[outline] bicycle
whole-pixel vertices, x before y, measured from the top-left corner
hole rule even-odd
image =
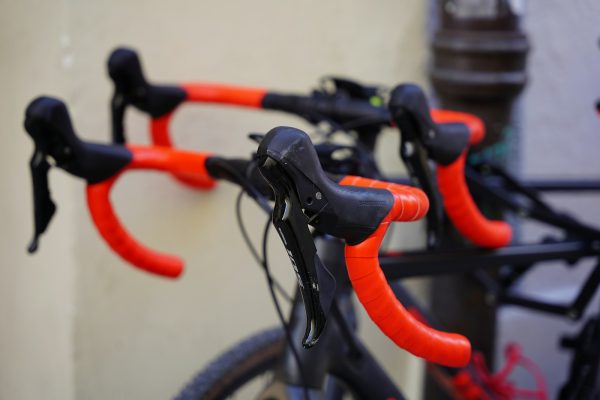
[[[313,214],[315,208],[306,210],[311,204],[306,200],[300,200],[309,192],[308,188],[321,191],[322,185],[327,186],[322,180],[322,176],[318,173],[313,172],[312,165],[316,163],[316,154],[311,156],[306,154],[302,156],[292,155],[286,146],[290,149],[300,149],[306,153],[310,147],[307,143],[310,141],[305,135],[303,138],[301,132],[295,131],[289,132],[290,128],[285,128],[283,132],[281,127],[279,131],[275,130],[268,134],[266,139],[262,142],[258,154],[260,159],[266,160],[258,167],[272,172],[262,173],[270,182],[276,194],[276,201],[279,201],[279,207],[285,211],[274,212],[274,224],[277,228],[283,222],[279,219],[285,218],[286,210],[291,221],[295,220],[289,216],[294,208],[297,210],[302,209],[304,216],[304,222],[318,220],[319,214]],[[464,373],[457,373],[453,382],[457,389],[461,389],[462,384],[464,390],[460,393],[466,398],[487,398],[484,392],[482,392],[480,387],[474,385]],[[293,243],[299,242],[303,242],[303,239],[293,238],[294,232],[300,230],[298,227],[296,230],[290,230],[285,233],[280,233],[283,242],[290,253],[295,254]],[[545,393],[542,386],[538,391],[534,390],[520,390],[521,394],[535,397],[536,398],[545,398]],[[308,359],[298,365],[327,365],[327,360],[320,359],[316,363],[313,359]],[[295,139],[296,143],[291,139],[287,142],[273,139],[276,135],[285,136],[301,136]],[[579,391],[578,393],[587,396],[593,396],[593,392],[597,391],[592,381],[592,387],[584,388],[590,392]],[[378,393],[374,392],[371,387],[370,391],[362,392],[362,396],[373,396],[363,398],[380,398]],[[339,259],[339,254],[338,257],[327,257],[328,261],[327,265],[335,265],[335,258]],[[318,387],[318,379],[312,383],[302,382],[302,384],[311,387]],[[291,256],[293,265],[298,265],[298,255]],[[370,293],[375,299],[377,294],[384,291],[380,288]],[[363,301],[363,305],[369,304],[369,299],[361,298],[361,294],[357,296]],[[346,254],[349,270],[352,268],[352,261],[348,259],[348,251]],[[516,353],[508,351],[510,357],[521,357]],[[498,375],[504,375],[512,369],[508,366],[505,371]],[[342,232],[335,230],[336,236],[343,236]],[[192,383],[192,385],[197,384],[201,377],[205,377],[205,375],[200,375],[197,381]],[[372,259],[377,259],[377,252],[373,252]],[[293,398],[292,392],[288,390],[288,395]],[[269,151],[270,146],[275,147],[275,150]],[[352,270],[348,272],[352,281]],[[245,349],[244,354],[249,354],[248,349]],[[569,390],[569,386],[565,386],[565,391]],[[272,157],[278,157],[274,162]],[[242,346],[249,345],[245,342]],[[524,364],[530,363],[523,360]],[[310,259],[310,251],[307,259]],[[384,385],[378,381],[378,385]],[[597,359],[592,362],[598,363]],[[319,226],[318,222],[313,224]],[[297,338],[300,331],[296,333]],[[580,377],[577,379],[586,380]],[[377,266],[373,268],[377,271]],[[302,141],[305,143],[297,144]],[[569,395],[574,396],[573,392]],[[575,390],[581,390],[581,385],[580,388]],[[586,374],[588,378],[591,376]],[[305,248],[304,245],[300,248]]]
[[[564,316],[575,320],[580,318],[596,290],[599,282],[598,264],[591,273],[572,303],[554,304],[511,293],[510,289],[523,274],[537,262],[548,260],[562,259],[572,263],[586,256],[597,255],[598,230],[577,222],[555,211],[544,202],[534,190],[536,185],[525,186],[497,167],[487,164],[482,164],[477,167],[495,179],[494,185],[489,185],[477,170],[469,170],[468,179],[498,203],[523,215],[527,215],[568,232],[566,240],[548,240],[539,244],[511,246],[503,248],[492,253],[471,249],[460,251],[442,251],[425,253],[409,253],[395,259],[381,260],[402,268],[387,276],[394,278],[434,273],[447,273],[460,270],[465,271],[479,269],[483,266],[500,267],[508,263],[520,265],[499,282],[483,271],[477,271],[477,277],[500,304],[510,304]],[[428,158],[435,158],[435,144],[427,137],[432,128],[431,120],[424,113],[428,108],[421,92],[410,85],[397,89],[405,99],[398,102],[409,117],[396,122],[404,133],[417,132],[414,136],[403,136],[401,154],[427,192],[432,204],[441,203],[432,201],[438,196],[424,160]],[[510,231],[506,225],[497,229],[499,224],[487,222],[472,212],[481,228],[471,232],[469,237],[484,247],[501,247],[507,244],[510,238]],[[463,174],[455,173],[448,177],[449,171],[463,171],[466,156],[463,152],[460,160],[452,165],[438,168],[438,185],[448,188],[458,184],[466,189],[464,182],[459,180]],[[575,189],[589,190],[588,185],[567,185],[563,183],[536,184],[543,189]],[[408,154],[406,150],[416,145],[428,156]],[[429,223],[430,233],[437,232],[436,223]],[[569,236],[579,236],[582,240],[570,240]],[[469,224],[465,224],[462,233],[466,235]],[[473,137],[470,144],[474,144],[481,138]],[[433,222],[441,220],[439,216],[430,218]],[[435,235],[430,235],[431,242],[435,243]],[[469,204],[468,199],[462,201],[461,205]],[[595,355],[591,364],[598,363]],[[468,198],[464,189],[462,199]],[[446,201],[450,197],[451,193],[446,193]],[[477,121],[471,121],[471,125],[477,125]],[[492,235],[481,235],[487,231]],[[570,380],[577,377],[572,373]],[[457,262],[447,262],[449,258]],[[414,264],[409,261],[413,257]]]
[[[71,161],[71,163],[67,163],[67,167],[69,171],[77,175],[83,176],[85,173],[85,166],[84,166],[79,169],[75,162],[75,166]],[[89,146],[81,146],[81,143],[77,143],[77,142],[71,128],[71,133],[67,135],[67,139],[66,141],[72,145],[75,144],[74,148],[83,147],[91,147]],[[117,156],[116,158],[120,161],[116,163],[113,162],[108,164],[119,165],[122,167],[123,162],[122,160],[128,158],[123,156],[124,152],[121,150],[116,152]],[[92,159],[95,157],[88,154],[87,153],[86,157],[81,158],[84,160],[89,160],[91,157]],[[97,179],[101,179],[96,176],[96,172],[91,174],[97,177],[87,177],[87,179],[95,180]],[[106,151],[109,147],[104,147],[103,149],[104,151],[100,151],[99,155],[100,154],[104,154],[104,155],[108,154]],[[55,160],[60,164],[58,165],[66,165],[64,164],[65,160],[61,161],[60,157]],[[70,124],[57,124],[60,126],[66,126],[70,127]],[[93,147],[90,148],[97,150],[101,149],[100,148],[91,146]],[[155,153],[149,152],[151,153],[146,152],[145,154],[157,154]],[[102,168],[103,171],[106,171],[106,168]],[[167,169],[170,171],[175,171],[172,169]],[[58,151],[58,148],[53,150]],[[39,154],[38,157],[33,157],[39,159]],[[70,152],[61,152],[64,153],[68,153]],[[44,148],[43,144],[41,147]],[[69,153],[72,155],[74,153]],[[181,170],[177,170],[180,171],[181,173]],[[144,154],[143,151],[142,154]],[[38,204],[38,202],[35,203]],[[167,168],[162,168],[165,169]]]
[[[209,171],[216,175],[215,170],[229,174],[227,167],[220,170],[213,165],[241,166],[241,163],[230,163],[201,154],[158,148],[135,146],[123,147],[82,142],[75,136],[65,105],[55,99],[41,98],[33,101],[26,112],[26,128],[37,146],[30,166],[35,180],[36,229],[31,249],[35,250],[38,237],[47,227],[54,209],[44,177],[50,167],[46,159],[49,155],[61,168],[74,175],[87,180],[88,203],[94,222],[109,245],[124,258],[139,268],[166,276],[175,277],[180,273],[181,263],[172,257],[158,254],[142,246],[125,233],[114,216],[107,194],[115,179],[128,169],[156,169],[171,172],[183,173],[193,171],[203,175],[207,189],[213,185]],[[413,208],[413,213],[402,217],[408,220],[421,218],[427,210],[427,201],[423,193],[417,189],[393,185],[389,188],[395,190],[397,199],[377,191],[370,195],[377,204],[383,198],[388,208],[382,211],[388,212],[393,202],[399,208],[404,204]],[[303,275],[299,272],[299,276],[308,290],[303,292],[303,297],[313,301],[305,301],[307,314],[314,317],[308,325],[317,328],[305,338],[307,345],[322,333],[323,323],[318,291],[310,280],[310,275]],[[363,218],[364,229],[373,230],[377,227],[366,213]],[[369,198],[369,189],[354,189],[358,200]],[[356,374],[348,369],[349,364],[339,362],[338,368],[346,371],[348,380]],[[466,347],[458,363],[468,357],[468,345],[463,337],[461,344]],[[306,229],[305,246],[313,241]],[[337,336],[331,331],[329,339],[338,343]],[[118,247],[117,240],[124,240],[128,246]],[[372,360],[364,366],[375,368],[376,363]],[[326,280],[321,276],[321,284],[325,293]],[[390,386],[387,391],[391,390],[391,381],[387,378],[381,378]],[[316,274],[316,268],[325,268],[314,264],[311,273]],[[348,186],[343,193],[352,193],[352,187]],[[366,389],[362,393],[373,393],[374,388]],[[358,238],[363,238],[366,232],[359,232]],[[328,301],[334,310],[331,296]],[[442,349],[442,358],[446,357]]]
[[[372,91],[356,90],[356,85],[348,92],[327,97],[323,94],[308,96],[282,95],[278,98],[296,99],[285,104],[296,104],[288,107],[286,111],[302,115],[311,115],[314,121],[328,119],[334,123],[337,117],[361,127],[357,122],[362,118],[369,121],[369,130],[390,124],[390,115],[394,115],[396,124],[403,132],[401,154],[432,200],[438,197],[433,181],[429,174],[425,159],[432,158],[439,163],[451,166],[449,176],[454,180],[462,178],[467,144],[474,144],[481,139],[481,124],[477,119],[467,115],[440,111],[432,113],[436,122],[447,122],[442,129],[429,118],[426,99],[417,87],[406,85],[398,88],[393,92],[390,112],[371,103],[367,97],[360,98],[356,93],[376,93]],[[532,200],[529,209],[532,214],[542,220],[553,223],[587,239],[579,241],[569,241],[536,245],[512,246],[491,252],[472,249],[453,251],[430,250],[426,252],[411,252],[400,257],[382,256],[382,266],[387,276],[393,278],[479,269],[480,262],[485,261],[491,266],[498,266],[507,262],[520,263],[551,259],[577,259],[587,255],[598,255],[598,250],[595,245],[597,231],[555,213],[529,190],[507,176],[503,176],[504,180],[499,183],[496,177],[494,189],[510,189]],[[577,317],[572,310],[579,313],[587,304],[597,285],[597,267],[573,305],[553,305],[529,299],[522,299],[502,293],[499,297],[503,301],[538,309]],[[350,168],[375,175],[379,172],[363,150],[368,147],[363,142],[363,147],[353,148],[352,156],[344,163],[324,156],[320,159],[342,170]],[[242,346],[247,352],[229,352],[230,358],[246,359],[239,354],[253,354],[255,347],[272,349],[271,343],[278,343],[279,352],[271,351],[267,354],[280,354],[282,350],[282,332],[271,331],[268,335],[259,335]],[[186,173],[185,168],[161,167],[189,183],[202,178]],[[438,211],[428,222],[429,231],[435,233],[441,217]],[[505,196],[506,204],[525,208],[511,197]],[[400,273],[388,267],[395,265],[411,266]],[[321,147],[320,155],[327,154],[331,155],[336,148]],[[306,111],[316,109],[330,110],[317,118],[318,113]],[[340,105],[340,98],[355,106],[346,108]],[[432,140],[430,131],[437,131],[438,141]],[[430,235],[430,245],[436,245],[436,235]],[[483,178],[482,185],[489,188],[489,180]],[[400,286],[395,292],[398,297],[403,296]],[[465,203],[468,192],[462,196],[461,204]],[[215,98],[223,100],[223,91]],[[458,127],[451,124],[455,121],[462,122]],[[496,293],[505,288],[495,286]],[[219,173],[232,174],[230,169]],[[462,188],[466,188],[463,182],[458,181]],[[478,240],[478,234],[470,235]],[[412,147],[415,152],[406,151]],[[346,80],[341,86],[348,85]],[[169,135],[165,127],[164,134]],[[512,282],[519,278],[517,274]],[[470,128],[466,133],[465,126]],[[299,321],[293,325],[301,325]]]
[[[340,173],[350,173],[379,179],[383,178],[371,153],[382,127],[397,126],[402,131],[400,154],[414,182],[426,192],[431,204],[431,211],[427,216],[427,242],[430,248],[443,248],[440,235],[445,212],[463,236],[479,247],[497,249],[492,253],[469,248],[458,251],[439,251],[439,256],[420,258],[419,253],[414,254],[416,264],[411,264],[412,252],[406,258],[386,259],[382,263],[394,263],[405,271],[401,277],[419,276],[421,270],[433,274],[477,269],[477,265],[501,266],[507,264],[527,265],[537,262],[558,259],[574,262],[585,256],[598,254],[593,248],[600,232],[557,211],[542,199],[539,192],[554,191],[599,191],[600,185],[594,181],[545,181],[521,182],[502,169],[488,162],[480,162],[473,166],[467,165],[466,158],[469,148],[481,142],[485,131],[482,121],[469,114],[445,110],[430,110],[424,93],[414,85],[400,85],[390,97],[396,104],[390,112],[382,106],[385,90],[344,79],[331,78],[332,90],[316,90],[310,95],[284,94],[260,88],[204,83],[194,83],[167,86],[150,84],[144,76],[138,55],[132,49],[117,49],[109,56],[108,71],[116,86],[112,103],[113,142],[124,143],[123,118],[126,107],[132,105],[151,116],[150,128],[153,143],[169,147],[173,145],[168,125],[173,113],[183,102],[214,103],[282,111],[302,117],[314,124],[329,122],[334,132],[351,130],[357,133],[357,144],[343,169],[325,156],[328,170]],[[468,190],[473,189],[479,197],[501,209],[534,219],[568,232],[567,236],[580,237],[584,240],[555,240],[535,244],[507,246],[511,239],[511,228],[504,222],[487,220],[477,208]],[[495,282],[486,274],[480,279],[501,303],[527,307],[544,312],[549,312],[578,319],[598,284],[598,268],[590,275],[575,301],[569,305],[555,305],[508,293],[511,287],[528,268],[521,267],[502,282]],[[437,178],[432,177],[427,159],[437,164]],[[440,264],[449,258],[457,260],[445,266]],[[176,92],[178,101],[167,101]],[[392,179],[396,182],[408,183],[405,179]],[[157,104],[169,104],[159,110]],[[355,162],[348,168],[350,159]]]

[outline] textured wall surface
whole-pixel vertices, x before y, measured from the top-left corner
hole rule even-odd
[[[112,195],[118,211],[132,232],[153,247],[179,253],[187,262],[187,271],[179,281],[168,281],[144,274],[121,262],[102,242],[90,222],[84,203],[83,183],[55,170],[51,175],[52,191],[60,209],[35,257],[26,257],[24,250],[32,228],[30,188],[27,165],[32,147],[21,126],[24,107],[33,96],[43,93],[61,96],[69,105],[76,129],[86,140],[107,141],[109,136],[108,100],[112,89],[106,76],[105,63],[110,50],[122,43],[139,49],[149,77],[157,82],[177,82],[193,80],[219,81],[306,92],[323,75],[333,73],[390,85],[400,81],[423,81],[426,46],[424,40],[424,3],[415,0],[372,2],[349,1],[292,3],[271,0],[223,2],[193,1],[4,1],[0,21],[0,80],[5,91],[0,109],[2,155],[0,159],[3,194],[0,201],[3,218],[0,291],[0,399],[168,399],[192,373],[228,346],[252,332],[277,323],[261,272],[251,260],[236,227],[233,209],[237,189],[225,183],[212,193],[196,193],[179,186],[165,176],[132,173],[121,181]],[[245,137],[248,132],[262,132],[282,123],[308,128],[304,122],[290,116],[208,106],[190,106],[177,115],[173,127],[178,145],[236,156],[248,155],[255,146]],[[397,381],[406,386],[408,398],[417,398],[421,365],[390,344],[363,316],[362,326],[368,342]],[[290,267],[275,236],[271,241],[273,269],[288,288],[293,285]],[[398,171],[397,134],[387,131],[381,151],[388,171]],[[139,143],[147,141],[146,118],[131,112],[127,120],[130,139]],[[257,239],[266,218],[248,201],[245,214],[250,231]],[[418,244],[422,233],[418,227],[401,232],[406,244]]]
[[[73,399],[75,390],[74,373],[74,359],[75,255],[76,223],[74,218],[75,184],[63,174],[53,174],[50,179],[55,192],[62,201],[50,237],[42,239],[40,253],[36,258],[26,256],[26,247],[33,231],[31,204],[31,187],[28,164],[32,151],[31,141],[26,137],[22,124],[25,106],[32,97],[42,92],[68,97],[67,75],[61,62],[62,56],[59,40],[64,31],[67,18],[64,8],[55,2],[11,2],[10,7],[3,1],[0,19],[0,80],[4,95],[0,101],[0,167],[0,185],[2,194],[0,202],[1,227],[0,254],[0,399],[33,399],[38,398]]]
[[[594,110],[594,104],[600,96],[600,56],[599,41],[600,3],[593,0],[567,2],[553,1],[527,1],[525,25],[532,47],[528,63],[530,81],[522,98],[521,155],[521,174],[526,177],[547,178],[600,178],[600,159],[597,154],[600,143],[600,119]],[[561,334],[577,332],[578,326],[562,318],[524,311],[514,307],[505,307],[500,315],[499,353],[507,342],[516,341],[522,344],[526,353],[540,365],[546,377],[552,398],[566,378],[570,358],[567,352],[556,350]],[[527,276],[519,289],[550,301],[565,302],[573,298],[577,289],[590,270],[592,264],[586,261],[574,269],[567,268],[563,263],[545,263]],[[590,224],[600,227],[599,196],[591,194],[582,195],[562,194],[547,197],[557,208],[566,210]],[[524,241],[535,241],[549,232],[537,223],[524,224],[521,234]],[[519,380],[522,385],[531,384],[531,379],[521,374]],[[598,298],[587,311],[598,313]],[[504,357],[500,353],[497,358],[500,362]]]

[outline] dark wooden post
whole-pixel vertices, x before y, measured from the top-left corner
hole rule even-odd
[[[492,160],[513,170],[518,161],[517,132],[515,128],[514,100],[524,87],[526,81],[525,64],[529,47],[527,39],[521,28],[519,11],[512,6],[518,2],[503,0],[434,0],[434,16],[438,24],[434,28],[430,77],[439,107],[475,113],[484,120],[486,127],[486,140],[471,153],[470,160]],[[484,291],[468,276],[445,276],[433,279],[431,290],[432,311],[448,329],[458,331],[468,336],[476,348],[484,353],[488,361],[493,362],[496,321],[495,309],[486,299]],[[442,395],[428,379],[425,392],[426,399],[444,399]],[[451,227],[447,225],[444,242],[453,243],[461,240]]]

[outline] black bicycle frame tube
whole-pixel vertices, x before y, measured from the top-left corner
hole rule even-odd
[[[485,177],[476,171],[472,170],[467,170],[467,177],[470,185],[482,198],[505,209],[515,211],[521,216],[537,220],[560,229],[564,230],[569,234],[579,237],[594,239],[600,239],[600,230],[586,225],[579,222],[565,214],[559,213],[555,211],[540,198],[535,191],[525,189],[513,178],[503,177],[507,186],[493,188],[488,185]],[[521,195],[522,199],[517,197],[514,194]]]
[[[564,241],[560,242],[518,245],[514,245],[495,250],[488,250],[476,248],[467,248],[443,250],[413,251],[392,256],[380,255],[380,264],[388,280],[445,274],[466,273],[485,268],[495,268],[507,265],[516,265],[529,264],[543,261],[562,260],[573,262],[585,257],[600,255],[600,241]]]
[[[289,324],[294,343],[286,343],[282,359],[276,373],[275,386],[282,381],[287,386],[285,392],[289,399],[305,400],[303,390],[298,389],[305,385],[309,390],[309,396],[319,398],[322,388],[340,393],[341,386],[336,388],[337,381],[327,381],[328,376],[337,377],[350,386],[345,388],[358,398],[391,399],[405,399],[392,381],[355,334],[356,322],[352,301],[351,286],[347,276],[343,252],[344,245],[340,240],[327,237],[319,237],[315,239],[320,256],[337,280],[335,302],[340,313],[332,312],[324,331],[317,345],[309,349],[303,349],[299,344],[304,334],[306,320],[301,302],[300,295],[296,293],[294,305],[292,309]],[[295,346],[303,372],[300,372],[291,346]]]
[[[524,188],[541,192],[589,192],[600,191],[600,181],[596,180],[574,180],[552,179],[526,179],[520,182]],[[493,177],[486,177],[486,184],[490,187],[504,187],[501,179]]]

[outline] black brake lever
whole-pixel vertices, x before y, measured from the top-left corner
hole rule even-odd
[[[262,174],[270,174],[268,181],[278,183],[272,186],[275,196],[275,205],[272,218],[273,223],[284,244],[296,275],[305,308],[307,319],[307,324],[302,344],[305,348],[309,348],[316,344],[326,325],[327,317],[333,301],[336,284],[335,279],[323,264],[317,254],[312,235],[308,227],[309,219],[303,212],[301,203],[287,174],[281,169],[273,159],[267,158],[263,164]]]
[[[131,161],[132,154],[124,147],[82,142],[75,133],[65,104],[60,100],[49,97],[38,97],[31,102],[26,109],[24,125],[26,131],[35,143],[34,153],[30,161],[30,170],[32,178],[34,209],[34,234],[27,251],[31,254],[37,250],[39,238],[46,230],[56,210],[56,206],[51,197],[49,188],[48,173],[52,165],[48,160],[48,156],[54,160],[54,165],[76,176],[83,178],[89,183],[96,183],[112,177]]]
[[[445,123],[443,133],[431,117],[429,104],[423,91],[419,86],[412,84],[400,84],[392,92],[389,104],[390,113],[403,135],[410,135],[412,139],[422,144],[427,150],[429,158],[441,165],[449,165],[457,159],[468,146],[470,132],[459,124]]]
[[[401,139],[400,154],[411,176],[427,195],[430,203],[430,208],[426,217],[427,221],[427,242],[429,247],[439,246],[443,225],[444,211],[436,182],[429,168],[430,159],[441,165],[448,165],[457,159],[468,145],[469,133],[463,129],[445,129],[443,136],[431,117],[429,105],[424,93],[416,84],[403,84],[398,86],[392,91],[389,104],[390,113],[401,133]]]
[[[126,143],[124,122],[125,114],[127,103],[123,94],[116,88],[111,101],[111,111],[112,133],[112,142],[116,144],[120,144],[122,145]]]
[[[186,93],[181,87],[165,85],[152,85],[145,78],[140,59],[134,50],[127,48],[117,48],[111,54],[108,61],[108,73],[115,86],[115,91],[111,101],[112,125],[112,138],[114,143],[122,144],[126,142],[124,130],[124,118],[127,105],[131,104],[140,110],[149,114],[154,118],[160,117],[174,110],[186,97]]]
[[[265,135],[265,134],[253,132],[252,132],[248,134],[248,138],[258,144],[260,144],[263,139],[264,139]]]
[[[32,179],[33,189],[34,215],[34,235],[28,247],[28,252],[33,253],[37,251],[39,238],[46,230],[56,210],[56,206],[50,195],[48,180],[48,172],[51,166],[42,152],[36,149],[30,161],[30,170]]]
[[[402,132],[400,144],[400,155],[408,171],[411,178],[416,185],[424,190],[429,199],[430,205],[429,211],[426,216],[427,224],[427,246],[430,248],[438,247],[442,232],[442,222],[444,217],[441,199],[439,196],[437,185],[429,167],[429,156],[425,147],[419,144],[418,131],[412,119],[405,116],[403,111],[397,110],[394,115],[397,126]]]

